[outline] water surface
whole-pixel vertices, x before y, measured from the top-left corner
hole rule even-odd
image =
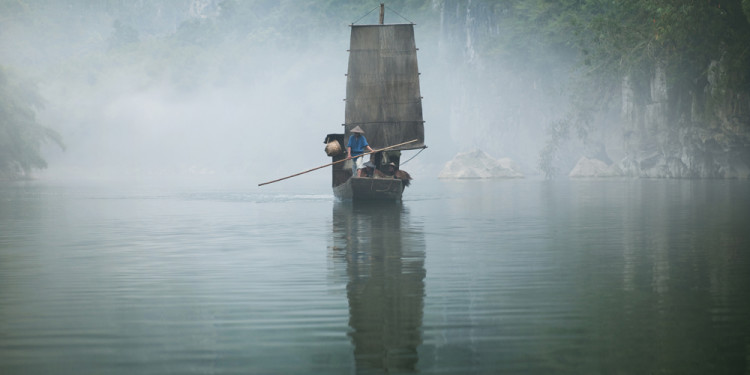
[[[208,374],[495,373],[744,374],[750,372],[750,183],[743,181],[618,180],[614,181],[433,181],[415,181],[401,204],[354,205],[335,201],[329,189],[291,185],[267,189],[254,187],[70,186],[39,182],[0,185],[0,374]]]

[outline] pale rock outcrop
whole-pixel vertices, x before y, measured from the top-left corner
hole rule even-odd
[[[578,178],[595,178],[618,177],[623,176],[622,170],[615,164],[608,165],[603,161],[592,158],[584,157],[580,158],[575,166],[569,174],[569,177]]]
[[[523,178],[524,176],[519,170],[516,164],[510,158],[495,159],[479,149],[476,149],[471,151],[457,154],[451,161],[447,162],[437,178],[444,179],[481,179],[504,178]]]

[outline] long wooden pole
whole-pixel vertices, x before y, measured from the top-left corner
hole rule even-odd
[[[288,176],[278,179],[258,184],[258,186],[261,186],[277,182],[294,177],[311,172],[315,170],[323,168],[339,163],[343,162],[350,159],[346,158],[341,160],[310,169],[305,171],[301,172]],[[410,141],[394,145],[380,149],[374,150],[370,152],[359,155],[358,157],[360,157],[374,153],[383,151],[418,141],[418,138]]]

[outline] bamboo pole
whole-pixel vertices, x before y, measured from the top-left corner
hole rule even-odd
[[[341,160],[320,166],[301,172],[288,176],[274,180],[258,184],[258,186],[261,186],[277,182],[294,177],[311,172],[315,170],[323,168],[352,159],[346,158]],[[383,151],[418,141],[418,138],[410,141],[390,146],[380,149],[374,150],[370,152],[361,154],[357,157],[360,157],[374,153]]]

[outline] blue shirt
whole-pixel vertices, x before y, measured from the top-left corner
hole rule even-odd
[[[351,147],[351,153],[352,157],[360,155],[364,153],[365,147],[369,145],[364,135],[359,135],[359,138],[355,135],[351,135],[348,142],[347,147]]]

